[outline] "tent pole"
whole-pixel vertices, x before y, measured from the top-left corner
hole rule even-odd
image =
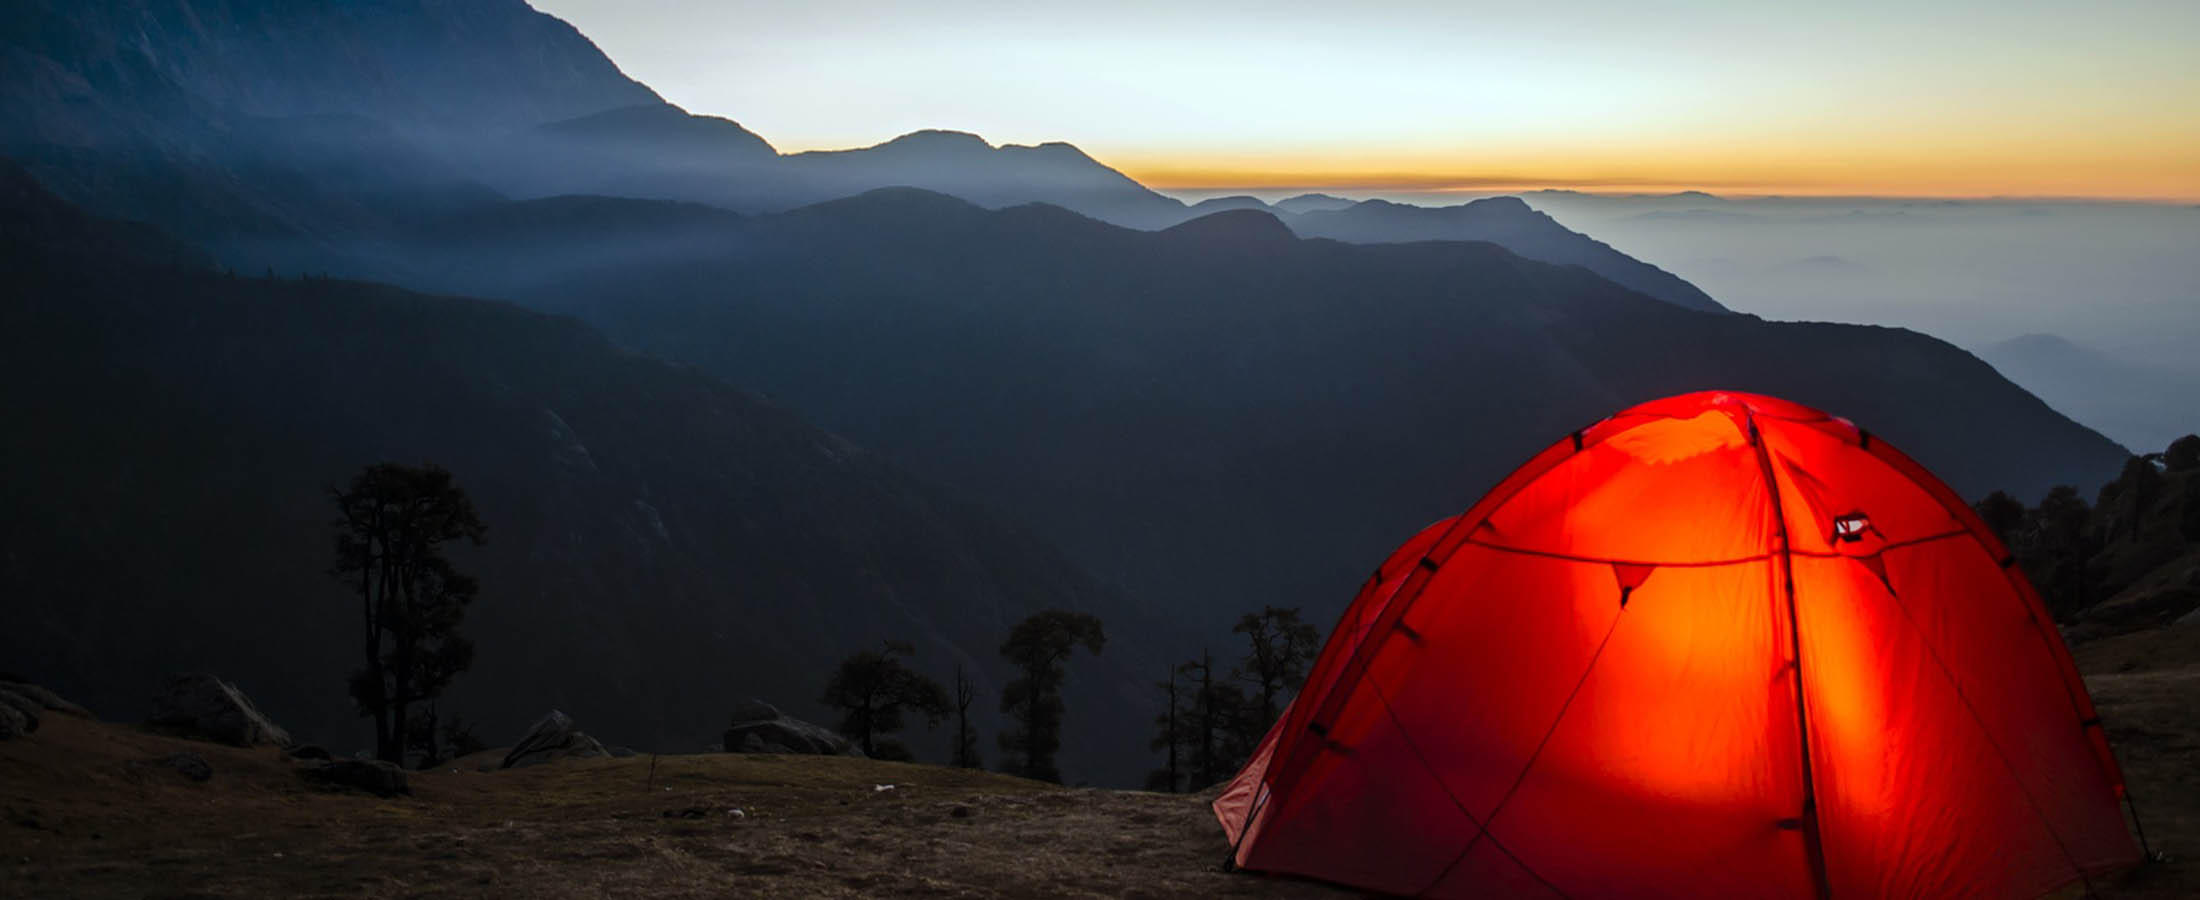
[[[1753,416],[1744,411],[1749,441],[1759,462],[1770,503],[1779,547],[1779,572],[1788,618],[1791,657],[1789,664],[1794,681],[1803,792],[1800,826],[1817,896],[1821,900],[1830,900],[1831,890],[1819,826],[1803,673],[1790,541],[1775,473]]]

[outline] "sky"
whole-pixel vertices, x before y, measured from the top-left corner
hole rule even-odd
[[[628,73],[692,112],[734,118],[784,152],[866,146],[924,127],[976,132],[997,144],[1065,140],[1154,188],[1184,192],[1318,188],[1366,192],[1484,192],[1554,187],[1598,191],[1706,190],[1730,194],[2094,197],[2200,202],[2200,1],[1800,3],[1750,2],[1379,0],[1358,3],[1094,2],[631,0],[531,0],[537,8],[574,23]]]

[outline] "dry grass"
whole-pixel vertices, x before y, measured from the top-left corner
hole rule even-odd
[[[127,727],[54,716],[32,739],[0,743],[0,893],[9,896],[273,896],[568,897],[881,896],[986,897],[1312,895],[1331,893],[1314,885],[1222,873],[1223,841],[1203,803],[1187,797],[1064,788],[988,773],[845,758],[693,755],[650,758],[580,761],[488,774],[466,764],[412,776],[414,797],[388,800],[312,789],[271,749],[245,750],[173,739]],[[201,785],[147,761],[181,750],[198,752],[214,765],[216,777]]]
[[[696,755],[650,758],[576,761],[509,772],[480,772],[469,761],[413,777],[414,797],[386,800],[310,788],[273,749],[245,750],[167,738],[128,727],[53,715],[35,736],[0,745],[0,896],[258,897],[262,896],[571,897],[875,896],[1040,897],[1343,896],[1318,884],[1220,871],[1224,842],[1201,798],[1112,791],[1073,790],[987,773],[844,758]],[[2126,878],[2109,896],[2146,899],[2200,896],[2200,871],[2190,862],[2200,835],[2200,627],[2141,632],[2083,645],[2078,654],[2124,761],[2155,847],[2177,858]],[[217,774],[202,785],[148,761],[183,749],[202,754]]]

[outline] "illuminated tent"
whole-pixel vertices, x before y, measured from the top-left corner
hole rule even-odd
[[[1540,452],[1463,514],[1430,526],[1395,552],[1363,587],[1315,663],[1303,691],[1215,805],[1242,868],[1303,875],[1396,894],[1451,896],[2022,897],[2076,888],[2141,858],[2117,806],[2124,784],[2088,695],[2043,606],[1999,542],[1957,496],[1912,460],[1848,422],[1785,401],[1738,393],[1699,393],[1652,402],[1621,412]]]

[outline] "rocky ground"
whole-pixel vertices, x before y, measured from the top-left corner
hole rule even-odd
[[[153,734],[142,729],[55,714],[34,736],[0,743],[0,895],[15,897],[507,896],[596,897],[846,896],[1043,897],[1340,896],[1342,892],[1300,881],[1221,872],[1225,845],[1202,798],[1056,787],[993,774],[839,757],[725,754],[578,760],[484,773],[477,758],[409,777],[412,796],[386,799],[313,787],[272,747],[238,748]],[[2145,631],[2083,644],[2077,652],[2123,758],[2154,846],[2172,857],[2121,880],[2106,896],[2157,899],[2200,894],[2200,626]],[[166,760],[179,753],[196,753],[213,773],[203,782]]]

